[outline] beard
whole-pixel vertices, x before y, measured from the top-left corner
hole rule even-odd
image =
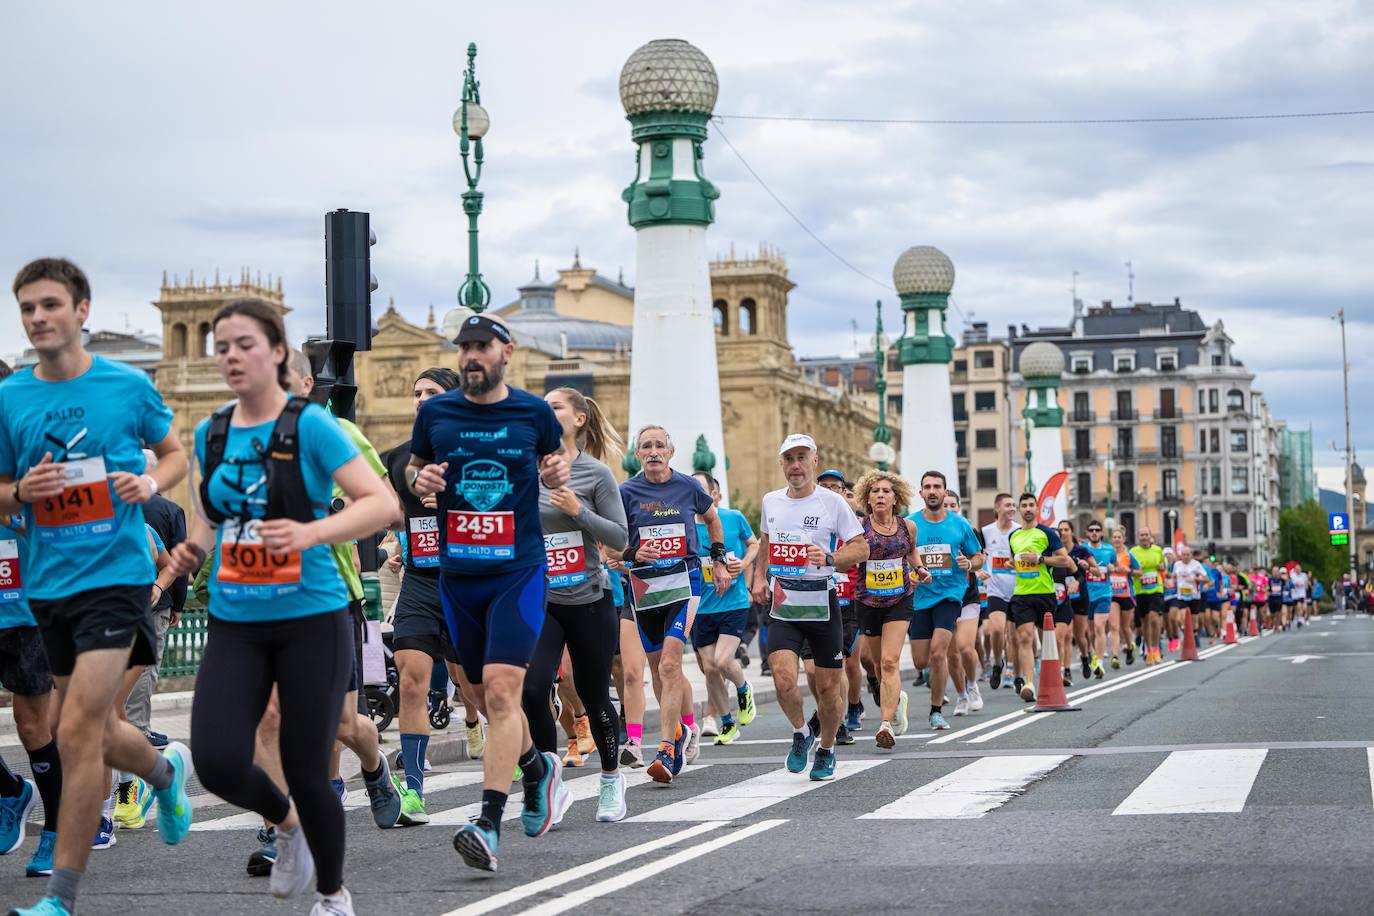
[[[502,383],[504,376],[505,362],[500,362],[493,370],[488,370],[475,360],[469,362],[463,369],[460,378],[460,386],[465,395],[482,395],[489,392]],[[474,381],[468,374],[473,371],[482,372],[481,379]]]

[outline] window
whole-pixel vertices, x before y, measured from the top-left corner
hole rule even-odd
[[[1219,412],[1219,393],[1218,389],[1208,389],[1209,412],[1214,413]]]
[[[852,384],[856,389],[863,390],[870,390],[870,367],[864,363],[853,367],[852,378]]]
[[[980,412],[988,412],[997,411],[996,392],[975,392],[974,398],[975,402],[975,411]]]
[[[1135,489],[1135,479],[1133,471],[1122,471],[1119,475],[1119,486],[1120,492],[1119,497],[1122,502],[1134,502],[1136,496]]]
[[[1167,499],[1178,499],[1179,495],[1178,482],[1178,473],[1176,469],[1165,469],[1162,473],[1162,498]]]
[[[1203,389],[1198,389],[1197,394],[1197,411],[1199,414],[1203,414],[1207,413],[1206,393]]]
[[[1208,453],[1208,448],[1207,429],[1198,429],[1198,436],[1199,444],[1198,449],[1200,453]]]
[[[1161,455],[1165,458],[1178,458],[1178,454],[1177,431],[1176,427],[1168,426],[1160,427]]]
[[[1211,467],[1210,471],[1211,487],[1210,492],[1217,495],[1221,494],[1221,467]],[[1220,529],[1220,523],[1218,520],[1215,527]]]
[[[975,447],[979,449],[993,449],[997,448],[997,431],[994,429],[986,429],[975,431]]]
[[[1091,421],[1093,417],[1090,405],[1090,398],[1088,392],[1075,392],[1073,396],[1073,411],[1072,418],[1076,421]]]
[[[953,363],[953,372],[962,374],[967,372],[968,366],[967,359],[963,360],[955,360]]]
[[[1174,419],[1178,414],[1176,403],[1175,390],[1172,388],[1162,388],[1159,392],[1159,405],[1157,417],[1161,419]]]
[[[902,395],[888,395],[888,409],[889,415],[900,417],[902,412]]]
[[[1133,430],[1129,428],[1122,428],[1117,430],[1117,453],[1116,457],[1123,459],[1129,459],[1133,457]]]
[[[1248,537],[1248,523],[1247,514],[1243,511],[1236,511],[1231,513],[1230,518],[1230,535],[1232,539],[1244,539]]]
[[[1125,539],[1127,543],[1134,543],[1136,539],[1136,524],[1134,512],[1122,512],[1120,516],[1120,524],[1124,531]]]
[[[1136,354],[1134,349],[1119,349],[1112,351],[1112,364],[1114,372],[1123,373],[1133,372],[1136,367]]]
[[[993,468],[979,468],[976,472],[976,483],[979,490],[995,490],[999,487],[997,469]]]
[[[966,430],[959,430],[955,429],[956,449],[956,457],[963,458],[967,457],[966,438]]]
[[[965,473],[961,471],[958,475],[957,490],[960,494],[968,494],[969,490],[967,486],[967,479]]]
[[[713,319],[716,331],[720,333],[728,333],[727,323],[728,303],[722,299],[714,300],[713,307]]]
[[[952,403],[953,420],[958,421],[967,420],[966,399],[966,395],[962,392],[958,392],[951,395]]]
[[[978,508],[977,524],[979,529],[995,522],[997,518],[996,510],[987,508]]]
[[[1080,506],[1086,506],[1090,504],[1092,500],[1092,474],[1089,472],[1081,472],[1076,475],[1075,490],[1075,501]]]
[[[1205,539],[1209,538],[1210,536],[1208,532],[1208,517],[1206,513],[1198,513],[1199,537]]]
[[[1245,430],[1232,430],[1230,434],[1230,450],[1233,452],[1248,452],[1248,432]]]
[[[1219,429],[1210,429],[1210,451],[1213,453],[1220,453],[1220,449],[1219,440],[1220,442]]]
[[[1091,446],[1091,431],[1086,429],[1077,429],[1075,432],[1075,459],[1081,461],[1093,459],[1093,454]]]
[[[1115,419],[1122,420],[1128,420],[1135,419],[1135,413],[1133,407],[1132,391],[1128,390],[1120,390],[1116,392],[1116,415]]]
[[[1071,373],[1080,375],[1089,374],[1093,371],[1093,358],[1092,354],[1076,354],[1071,356]]]
[[[1165,372],[1170,372],[1177,371],[1178,365],[1178,359],[1177,350],[1165,350],[1157,351],[1156,356],[1156,367],[1158,371]]]
[[[1224,366],[1224,357],[1218,353],[1211,356],[1211,365],[1214,367],[1220,367]]]
[[[1229,411],[1245,411],[1245,404],[1244,393],[1239,389],[1231,389],[1227,395],[1227,407]]]
[[[974,367],[978,369],[991,369],[995,368],[995,353],[991,350],[979,350],[974,352]]]
[[[1248,494],[1249,473],[1247,468],[1242,467],[1240,468],[1233,468],[1231,474],[1231,494]]]
[[[748,335],[757,334],[756,319],[756,308],[755,301],[751,298],[746,298],[741,301],[738,311],[738,318],[736,326],[740,334]]]

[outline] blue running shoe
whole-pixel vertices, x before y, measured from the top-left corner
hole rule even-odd
[[[368,782],[365,778],[365,788],[374,821],[379,828],[386,829],[394,827],[400,822],[403,805],[401,796],[393,784],[392,775],[386,757],[383,753],[380,757],[381,765],[381,774],[375,782]]]
[[[526,835],[532,838],[542,836],[556,822],[555,801],[562,788],[561,771],[561,761],[555,753],[543,752],[545,771],[541,779],[534,783],[524,783],[524,802],[521,814],[522,826]]]
[[[816,741],[816,733],[808,729],[804,736],[794,732],[792,746],[787,756],[786,765],[789,772],[800,773],[805,769],[810,752]]]
[[[18,796],[0,798],[0,855],[9,854],[19,847],[25,839],[27,819],[37,800],[37,793],[32,782],[26,779],[21,779],[21,792]]]
[[[169,743],[168,735],[148,729],[144,733],[146,738],[151,746],[159,750],[165,749]]]
[[[673,744],[674,753],[672,774],[676,777],[681,771],[684,766],[687,746],[692,736],[693,729],[680,721],[678,728],[678,733]]]
[[[254,877],[267,877],[271,875],[272,869],[277,859],[276,831],[271,827],[258,828],[257,837],[260,847],[251,854],[247,864],[247,875]]]
[[[95,850],[108,849],[117,843],[114,824],[112,818],[102,816],[99,827],[91,848]]]
[[[193,810],[187,789],[192,769],[192,761],[190,751],[181,741],[171,742],[163,753],[173,769],[173,782],[167,789],[155,790],[158,812],[157,828],[164,843],[174,845],[184,840],[192,824]]]
[[[9,910],[9,916],[71,916],[71,912],[56,896],[49,896],[42,899],[31,908]]]
[[[668,784],[672,782],[673,775],[676,770],[672,742],[662,741],[659,745],[658,751],[646,769],[647,775],[654,781],[661,784]]]
[[[847,729],[851,732],[856,732],[861,731],[864,708],[861,703],[849,706],[844,726]]]
[[[331,779],[331,786],[340,799],[340,803],[345,804],[347,797],[347,793],[345,780],[341,778]]]
[[[835,771],[836,757],[834,750],[827,750],[823,748],[817,748],[812,768],[810,772],[810,779],[814,781],[822,781],[832,779]]]
[[[26,876],[31,877],[49,876],[52,874],[55,845],[55,831],[42,830],[40,834],[39,844],[25,870]]]
[[[496,854],[499,844],[499,833],[479,817],[461,828],[454,834],[453,845],[465,864],[473,868],[490,872],[497,872],[497,858]]]
[[[929,720],[929,728],[932,730],[948,730],[950,727],[947,721],[939,710],[930,713]]]

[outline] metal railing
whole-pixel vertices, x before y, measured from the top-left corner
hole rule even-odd
[[[203,659],[208,627],[208,615],[206,609],[188,606],[184,609],[179,623],[167,631],[163,654],[159,669],[160,678],[192,677],[196,675]]]
[[[1138,420],[1139,414],[1138,410],[1132,408],[1125,410],[1114,410],[1111,415],[1112,421],[1133,421]]]

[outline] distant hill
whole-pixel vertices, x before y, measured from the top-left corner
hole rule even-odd
[[[1343,513],[1346,509],[1345,494],[1340,491],[1336,491],[1325,489],[1319,489],[1319,496],[1320,502],[1326,513]]]

